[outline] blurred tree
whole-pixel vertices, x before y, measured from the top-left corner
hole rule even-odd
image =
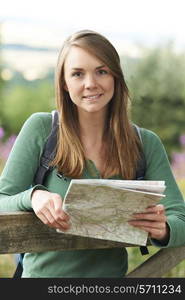
[[[185,83],[185,54],[176,54],[171,43],[167,46],[146,51],[145,51],[142,58],[136,64],[134,69],[132,68],[133,72],[128,79],[128,85],[130,90],[132,102],[132,117],[135,123],[142,127],[145,127],[158,133],[164,143],[168,153],[178,148],[179,144],[178,142],[179,136],[185,132]]]
[[[38,80],[34,82],[28,84],[20,85],[15,85],[11,86],[11,84],[6,88],[5,97],[6,100],[4,104],[3,111],[4,117],[6,121],[6,131],[8,134],[17,134],[20,130],[22,126],[25,121],[32,113],[36,112],[41,111],[45,112],[50,111],[55,108],[54,97],[53,84],[46,79],[42,80]]]
[[[185,107],[185,54],[175,53],[173,46],[174,45],[170,44],[164,47],[160,47],[150,50],[144,50],[142,58],[132,59],[127,57],[122,60],[122,64],[124,72],[129,88],[133,105],[132,110],[133,121],[140,126],[145,127],[157,133],[162,139],[169,154],[173,151],[178,150],[179,144],[179,136],[185,133],[185,119],[184,115]],[[43,80],[27,81],[21,76],[16,75],[6,85],[4,90],[3,101],[0,106],[1,111],[0,116],[3,115],[4,125],[7,135],[12,134],[17,134],[26,119],[33,113],[39,111],[50,111],[55,108],[54,97],[53,70]]]

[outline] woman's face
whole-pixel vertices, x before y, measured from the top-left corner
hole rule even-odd
[[[65,61],[64,68],[65,89],[68,91],[71,99],[77,106],[79,112],[84,111],[89,113],[100,112],[105,112],[107,108],[107,105],[112,98],[114,93],[114,78],[109,69],[105,64],[94,56],[89,53],[81,48],[73,46],[70,50]]]

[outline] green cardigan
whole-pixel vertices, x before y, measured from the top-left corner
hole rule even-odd
[[[51,129],[51,113],[35,113],[26,121],[16,140],[0,178],[0,212],[11,211],[32,210],[31,197],[33,190],[38,189],[48,190],[52,192],[57,193],[64,197],[71,179],[70,177],[65,181],[57,177],[56,168],[50,173],[46,179],[45,186],[41,185],[34,186],[33,180],[44,145]],[[115,248],[111,249],[97,249],[65,251],[52,251],[40,253],[26,253],[24,257],[23,266],[24,266],[23,277],[74,277],[78,278],[83,277],[122,277],[126,274],[128,265],[127,252],[125,248]],[[165,180],[166,186],[166,197],[160,201],[165,205],[169,228],[170,228],[170,238],[169,243],[164,247],[172,247],[185,245],[185,206],[183,198],[179,190],[172,174],[167,156],[163,146],[158,136],[152,132],[142,128],[141,133],[147,165],[145,180]],[[82,178],[100,178],[100,174],[93,162],[88,160]],[[153,244],[159,247],[162,247],[159,242],[152,240]],[[111,179],[123,179],[119,176],[115,176]]]

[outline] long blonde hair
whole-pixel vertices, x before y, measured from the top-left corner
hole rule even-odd
[[[78,115],[76,106],[70,98],[69,93],[65,90],[64,71],[64,65],[66,57],[72,46],[80,47],[96,57],[109,67],[114,78],[115,85],[113,97],[109,103],[107,121],[105,129],[107,150],[105,157],[105,168],[102,177],[107,178],[115,175],[119,175],[124,179],[133,179],[135,175],[137,164],[140,154],[140,143],[138,137],[133,128],[132,124],[129,119],[129,93],[120,64],[120,59],[116,50],[110,42],[103,36],[96,32],[88,30],[83,30],[71,35],[64,43],[59,55],[55,75],[56,97],[56,102],[59,118],[58,143],[56,147],[56,155],[52,163],[53,166],[57,166],[59,172],[68,177],[77,178],[81,178],[85,165],[86,161],[84,152],[80,138]]]

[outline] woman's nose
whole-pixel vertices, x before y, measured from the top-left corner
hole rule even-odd
[[[85,88],[90,89],[98,87],[97,86],[97,81],[95,77],[96,76],[91,75],[87,75],[89,76],[86,76],[85,81]]]

